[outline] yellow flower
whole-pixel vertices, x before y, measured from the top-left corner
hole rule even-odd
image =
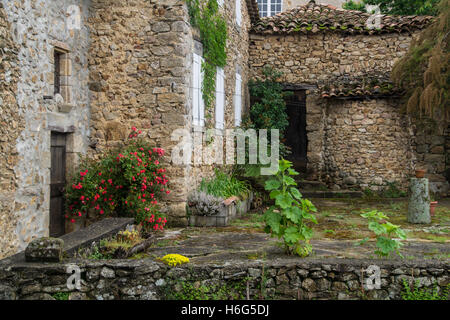
[[[160,260],[164,263],[170,266],[175,266],[179,264],[189,263],[189,258],[186,257],[179,254],[169,254],[159,259]]]

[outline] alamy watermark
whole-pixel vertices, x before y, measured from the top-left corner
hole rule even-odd
[[[80,30],[81,28],[81,11],[79,6],[75,5],[70,5],[67,9],[66,13],[68,17],[67,18],[66,22],[68,30]]]
[[[366,22],[366,27],[371,30],[376,29],[381,29],[382,15],[379,6],[375,5],[366,5],[365,7],[367,12],[372,14],[368,19]]]
[[[68,278],[66,283],[69,290],[81,290],[81,283],[82,285],[81,276],[81,268],[74,264],[69,264],[71,265],[67,265],[66,272],[66,273],[70,274],[69,278]]]
[[[181,128],[173,131],[171,137],[172,141],[176,141],[179,143],[172,149],[172,162],[176,165],[210,165],[215,164],[219,165],[230,164],[257,164],[262,165],[260,175],[271,175],[278,170],[278,164],[280,151],[279,130],[275,129],[268,130],[264,129],[257,130],[253,129],[244,130],[240,129],[228,129],[224,130],[223,134],[216,134],[217,129],[208,129],[204,132],[195,130],[192,134],[188,129]],[[268,139],[268,134],[270,131],[270,145]]]

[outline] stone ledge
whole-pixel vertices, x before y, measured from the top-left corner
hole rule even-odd
[[[64,246],[63,250],[66,255],[71,255],[79,249],[90,245],[94,242],[96,242],[113,235],[124,229],[129,225],[134,223],[134,218],[106,218],[95,223],[85,228],[65,235],[59,238],[64,241]],[[21,263],[25,261],[25,254],[24,251],[0,261],[0,265],[7,265]]]

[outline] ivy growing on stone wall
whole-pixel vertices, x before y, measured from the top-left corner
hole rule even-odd
[[[208,109],[212,107],[215,100],[216,76],[216,71],[217,67],[225,67],[227,56],[226,50],[227,30],[227,25],[225,19],[220,15],[217,0],[186,0],[188,7],[191,25],[199,30],[201,39],[203,46],[203,54],[204,62],[202,65],[202,70],[204,73],[204,77],[202,89],[202,93],[206,108]]]

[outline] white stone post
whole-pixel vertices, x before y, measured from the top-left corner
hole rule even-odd
[[[411,178],[410,185],[410,195],[408,208],[407,221],[414,224],[427,224],[431,223],[430,208],[429,183],[428,178]]]

